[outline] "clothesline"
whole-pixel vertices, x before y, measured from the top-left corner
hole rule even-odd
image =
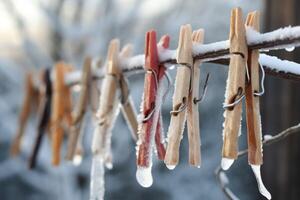
[[[250,50],[259,49],[262,51],[266,51],[278,49],[288,49],[300,46],[300,26],[282,28],[262,34],[249,27],[246,28],[247,42]],[[201,59],[204,62],[208,62],[227,64],[229,56],[229,40],[222,41],[206,44],[193,44],[193,57],[197,60]],[[294,62],[281,60],[272,58],[264,54],[262,59],[260,58],[261,63],[264,67],[267,74],[287,79],[300,80],[300,64]],[[121,66],[124,73],[135,72],[143,72],[144,60],[144,54],[140,54],[127,59],[121,60]],[[176,50],[168,50],[160,49],[159,54],[160,62],[167,64],[176,64]],[[68,85],[73,85],[79,82],[81,75],[81,71],[76,71],[68,74],[65,78],[65,83]],[[93,78],[103,78],[103,72],[101,69],[93,73]],[[291,71],[290,65],[296,66]],[[273,60],[273,62],[265,62],[268,60]],[[286,64],[289,64],[286,68]],[[224,63],[224,58],[226,62]]]

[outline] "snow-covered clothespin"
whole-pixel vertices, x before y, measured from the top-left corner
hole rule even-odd
[[[19,117],[18,123],[18,127],[17,131],[16,136],[11,146],[10,152],[12,156],[17,156],[20,152],[20,148],[22,140],[23,135],[24,135],[26,124],[30,115],[33,110],[33,106],[37,100],[38,93],[35,87],[34,86],[33,74],[29,72],[26,76],[25,85],[25,95]]]
[[[259,188],[260,193],[266,197],[267,199],[271,199],[271,195],[265,187],[262,181],[260,170],[260,167],[263,163],[262,135],[261,124],[261,119],[259,101],[259,96],[261,96],[264,92],[259,92],[260,88],[260,84],[259,75],[260,65],[258,61],[259,57],[259,50],[248,50],[247,69],[249,73],[249,80],[245,84],[246,110],[247,131],[248,143],[248,162],[251,166],[256,178]],[[253,28],[255,31],[259,31],[259,12],[255,11],[248,14],[246,21],[246,26]]]
[[[84,62],[81,79],[80,84],[81,88],[77,105],[74,112],[73,111],[72,123],[70,131],[67,151],[66,158],[68,160],[73,160],[75,164],[79,164],[81,160],[83,152],[83,151],[81,143],[81,139],[79,139],[83,136],[79,133],[83,133],[82,132],[81,130],[84,117],[88,104],[88,94],[92,77],[91,70],[91,58],[87,57]]]
[[[98,155],[106,164],[107,168],[112,168],[111,142],[111,130],[117,115],[118,109],[118,99],[117,97],[118,81],[121,71],[119,67],[119,53],[120,45],[118,39],[113,39],[110,43],[108,51],[106,69],[106,73],[104,79],[102,83],[100,100],[99,105],[98,114],[97,112],[98,122],[93,136],[92,147],[92,151],[94,155]]]
[[[132,99],[130,95],[130,89],[129,91],[128,81],[124,75],[120,73],[120,87],[121,97],[120,101],[121,105],[121,110],[124,117],[129,127],[132,134],[133,139],[136,141],[138,136],[137,135],[138,128],[137,113]],[[133,46],[130,44],[126,44],[122,49],[120,54],[120,58],[127,58],[132,55],[133,50]]]
[[[60,161],[60,152],[63,139],[64,131],[64,122],[70,125],[72,121],[71,110],[72,109],[71,102],[71,92],[69,87],[65,83],[64,78],[66,74],[72,70],[72,67],[62,62],[58,62],[60,63],[55,64],[54,71],[54,80],[52,84],[53,94],[52,105],[51,118],[52,152],[52,164],[55,166],[59,165]]]
[[[200,137],[199,115],[198,104],[200,100],[199,98],[199,94],[200,72],[200,67],[201,61],[198,60],[193,63],[192,77],[191,87],[192,91],[190,93],[188,97],[187,118],[188,137],[189,145],[189,164],[196,167],[200,167],[201,164]],[[204,37],[204,32],[203,28],[193,32],[192,37],[193,44],[194,43],[203,43]]]
[[[224,126],[223,133],[223,141],[222,160],[221,165],[224,170],[228,170],[238,155],[238,138],[240,134],[241,128],[242,106],[242,100],[244,96],[246,69],[245,71],[248,54],[246,38],[245,33],[245,26],[243,21],[242,10],[239,8],[234,8],[231,13],[230,34],[229,41],[230,39],[230,55],[231,53],[226,89],[225,93],[224,114],[225,121],[223,125]]]
[[[183,133],[185,125],[189,94],[191,93],[192,74],[193,68],[192,43],[192,28],[190,24],[181,26],[179,38],[179,42],[177,50],[177,63],[180,65],[177,67],[177,71],[175,83],[175,88],[173,98],[173,109],[171,112],[171,119],[168,132],[168,144],[164,162],[169,169],[174,169],[178,163],[179,157],[179,148]]]
[[[162,80],[165,75],[165,69],[164,65],[159,64],[158,48],[165,49],[169,47],[169,36],[163,36],[158,45],[156,38],[156,32],[152,30],[146,33],[145,46],[145,70],[146,70],[144,86],[144,92],[141,105],[141,110],[142,120],[139,125],[138,139],[137,146],[137,169],[136,176],[137,180],[141,186],[146,187],[150,187],[153,182],[151,171],[152,165],[152,152],[155,145],[159,159],[163,160],[165,155],[165,148],[163,132],[162,127],[161,107],[165,90],[164,89]]]
[[[51,113],[51,107],[52,91],[52,87],[50,75],[51,75],[51,71],[48,67],[47,69],[43,70],[41,74],[41,83],[42,83],[39,89],[40,97],[40,103],[38,107],[38,123],[36,140],[35,140],[31,154],[29,161],[29,168],[31,169],[35,168],[37,158],[42,142],[42,140],[49,125]]]

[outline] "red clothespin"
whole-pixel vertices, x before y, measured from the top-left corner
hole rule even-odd
[[[162,131],[162,121],[160,109],[162,98],[160,90],[161,90],[160,83],[165,74],[165,69],[163,65],[159,64],[158,48],[156,47],[158,46],[162,48],[168,48],[169,44],[169,36],[163,36],[158,45],[157,46],[156,39],[156,33],[153,29],[152,31],[147,32],[146,36],[145,59],[145,70],[147,71],[145,75],[144,94],[142,103],[141,107],[143,119],[139,127],[139,139],[137,144],[138,146],[137,163],[138,167],[137,174],[137,179],[140,184],[144,187],[150,187],[153,181],[151,173],[152,159],[152,148],[154,141],[155,142],[158,155],[159,159],[163,160],[165,155],[165,150],[164,139]]]

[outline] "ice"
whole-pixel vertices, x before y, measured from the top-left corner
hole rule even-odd
[[[95,154],[92,160],[91,176],[90,199],[91,200],[103,200],[104,198],[104,194],[105,190],[104,185],[104,163],[103,159],[99,156]]]
[[[174,170],[176,166],[177,165],[166,165],[166,167],[170,170]]]
[[[228,170],[234,162],[234,159],[225,158],[223,157],[221,161],[221,168],[224,170]]]
[[[76,154],[75,156],[74,154],[73,163],[75,166],[79,166],[81,164],[82,160],[82,156],[80,154]]]
[[[144,167],[138,166],[137,169],[136,174],[136,178],[138,182],[141,186],[146,188],[150,187],[153,183],[152,173],[151,172],[152,168],[151,166],[149,167]]]
[[[285,48],[286,51],[290,52],[294,51],[295,47],[293,46]]]
[[[253,172],[255,175],[257,182],[260,193],[268,199],[270,200],[271,199],[271,195],[267,189],[265,187],[262,181],[260,169],[260,165],[251,165],[251,167],[253,171]]]

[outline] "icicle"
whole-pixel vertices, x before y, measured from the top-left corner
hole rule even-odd
[[[293,46],[289,47],[286,47],[285,50],[289,52],[290,52],[294,51],[295,47]]]
[[[82,160],[82,156],[80,154],[76,154],[75,156],[74,154],[73,163],[75,166],[79,166],[81,164]]]
[[[141,186],[146,188],[150,187],[153,183],[153,180],[151,170],[152,170],[152,166],[151,165],[148,167],[144,167],[138,166],[137,169],[136,174],[136,178],[138,182]]]
[[[90,200],[103,200],[104,198],[104,191],[105,193],[104,184],[104,162],[102,158],[100,156],[96,155],[94,155],[92,160],[91,177],[91,179]]]
[[[177,165],[166,165],[166,167],[170,170],[174,170],[176,166]]]
[[[266,141],[272,139],[274,137],[271,135],[264,135],[264,141]]]
[[[260,169],[260,165],[251,165],[251,167],[253,171],[253,172],[255,175],[257,182],[260,193],[268,199],[270,200],[271,199],[271,195],[267,189],[265,187],[262,181]]]
[[[228,170],[234,162],[234,159],[224,158],[222,158],[221,163],[221,168],[224,170]]]

